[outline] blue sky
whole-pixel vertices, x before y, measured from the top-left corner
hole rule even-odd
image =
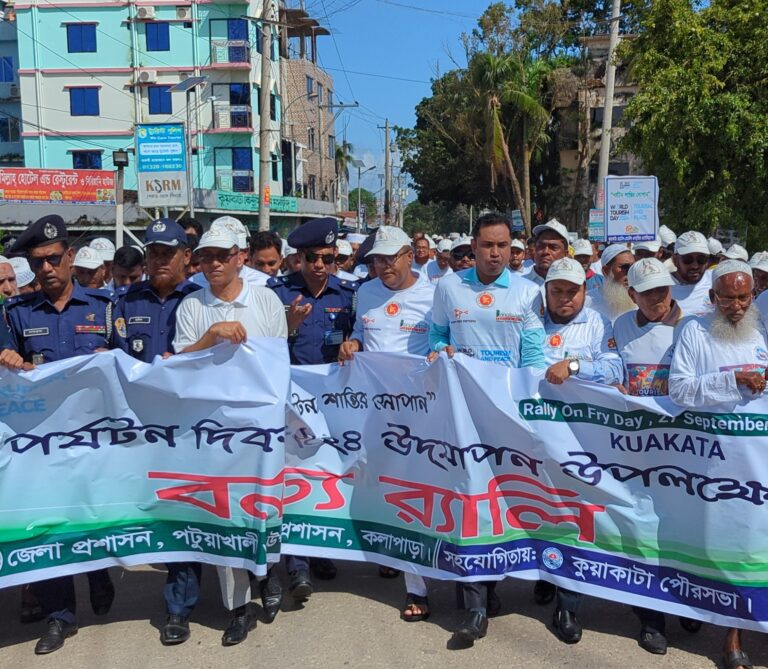
[[[490,4],[491,0],[304,0],[307,11],[322,24],[332,30],[332,36],[317,38],[320,63],[334,78],[336,100],[346,103],[357,100],[361,108],[342,113],[337,122],[337,141],[341,143],[346,127],[346,140],[353,144],[355,155],[363,160],[367,166],[376,165],[377,169],[363,177],[362,186],[376,192],[380,189],[379,173],[383,173],[384,132],[375,126],[384,125],[384,118],[389,117],[391,125],[412,126],[415,121],[414,108],[419,101],[430,94],[430,79],[437,74],[455,68],[450,56],[463,63],[463,51],[460,41],[461,32],[470,32],[476,25],[476,19]],[[351,187],[357,187],[356,172],[351,178]]]

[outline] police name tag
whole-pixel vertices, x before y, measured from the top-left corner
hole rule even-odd
[[[151,317],[143,317],[137,316],[135,317],[131,317],[127,320],[129,325],[138,324],[151,324]]]
[[[343,344],[344,335],[343,331],[326,331],[324,334],[324,344],[327,346],[337,346]]]
[[[23,337],[45,336],[49,335],[49,328],[45,327],[41,328],[23,329]]]

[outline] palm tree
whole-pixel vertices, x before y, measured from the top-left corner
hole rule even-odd
[[[344,140],[341,144],[337,144],[335,150],[334,158],[336,177],[332,186],[336,191],[336,200],[341,196],[341,189],[337,187],[343,178],[345,183],[349,184],[349,166],[353,164],[354,158],[353,154],[354,148],[352,144]]]

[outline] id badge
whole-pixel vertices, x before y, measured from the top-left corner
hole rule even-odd
[[[342,331],[331,330],[324,333],[324,344],[327,346],[338,346],[342,344],[344,339],[344,336]]]
[[[45,361],[44,356],[42,353],[33,353],[32,356],[32,364],[36,366],[44,364]]]

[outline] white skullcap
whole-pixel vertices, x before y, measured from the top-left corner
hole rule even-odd
[[[753,277],[752,269],[745,261],[728,259],[718,264],[712,271],[712,285],[714,286],[717,281],[725,275],[736,273],[743,273]]]
[[[631,253],[630,249],[624,244],[610,244],[603,252],[600,259],[602,267],[604,267],[611,263],[616,257],[622,253],[627,252]]]

